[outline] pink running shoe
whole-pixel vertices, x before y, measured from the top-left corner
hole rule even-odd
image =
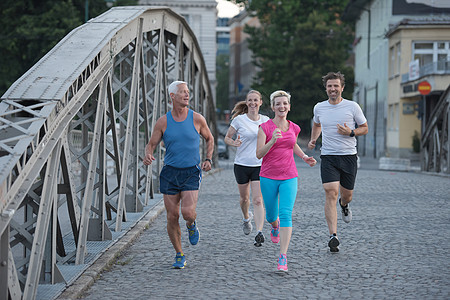
[[[279,218],[277,219],[278,223],[278,225],[277,227],[273,227],[271,224],[271,239],[273,243],[279,243],[280,239],[279,234],[280,223],[279,222]]]
[[[286,272],[288,271],[287,262],[287,258],[286,254],[280,254],[279,259],[278,257],[278,261],[277,270],[280,271]]]

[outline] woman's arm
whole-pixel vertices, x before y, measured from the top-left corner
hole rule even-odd
[[[224,142],[229,145],[232,146],[237,147],[241,146],[242,142],[239,135],[238,136],[235,141],[232,138],[236,133],[237,132],[235,128],[231,126],[230,126],[228,130],[224,139]]]
[[[306,163],[310,166],[313,167],[318,162],[313,158],[315,157],[310,157],[303,152],[303,151],[297,143],[295,143],[294,149],[294,153],[298,156]]]
[[[272,135],[272,137],[270,141],[266,144],[265,142],[266,138],[266,136],[264,132],[260,126],[258,130],[256,155],[258,159],[260,159],[266,155],[267,153],[272,147],[276,142],[277,139],[281,137],[281,130],[278,128],[275,129]]]

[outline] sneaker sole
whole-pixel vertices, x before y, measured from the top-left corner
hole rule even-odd
[[[247,228],[245,227],[244,226],[243,231],[245,235],[249,235],[252,231],[253,228],[251,224],[248,225],[251,225]],[[250,220],[249,222],[251,222]]]
[[[184,269],[186,265],[185,263],[182,267],[174,266],[173,265],[173,269]]]
[[[336,248],[340,244],[339,240],[335,238],[336,239],[331,239],[328,244],[329,247],[332,248]]]
[[[255,242],[254,245],[254,246],[259,247],[263,246],[262,245],[262,243]]]
[[[199,236],[197,242],[196,243],[192,243],[190,240],[189,238],[189,241],[191,245],[195,245],[198,244],[199,240],[200,242],[200,232],[197,228]]]
[[[348,218],[342,210],[343,210],[343,208],[341,204],[341,200],[339,197],[339,204],[341,208],[342,218],[342,220],[346,223],[350,223],[352,219],[352,215],[350,209],[349,211],[350,219],[348,220],[345,219]],[[348,205],[347,206],[348,208]]]
[[[255,238],[256,243],[263,243],[265,240],[263,236],[261,236],[257,235]]]
[[[176,266],[172,266],[173,269],[184,269],[187,263],[186,260],[184,264],[182,267]]]
[[[342,215],[342,220],[346,223],[350,223],[352,220],[352,216],[353,215],[349,214],[350,215],[349,219],[345,219],[349,217],[347,215],[346,217],[343,213]]]
[[[339,248],[338,247],[340,243],[338,239],[336,238],[332,239],[331,239],[328,244],[329,248],[330,248],[330,252],[337,253],[335,252],[339,252]]]
[[[288,271],[288,269],[284,270],[286,269],[278,269],[277,267],[277,271],[281,273],[287,273]]]

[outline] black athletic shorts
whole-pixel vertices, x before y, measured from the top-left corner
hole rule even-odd
[[[341,185],[345,188],[353,191],[357,172],[357,155],[355,154],[353,155],[320,155],[321,161],[321,173],[322,183],[325,183],[339,181]]]
[[[236,180],[238,184],[246,184],[250,181],[259,181],[260,179],[259,175],[260,173],[260,166],[256,167],[251,167],[234,164],[234,172]]]

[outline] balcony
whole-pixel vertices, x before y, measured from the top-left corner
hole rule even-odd
[[[411,81],[414,81],[419,80],[426,76],[435,75],[450,75],[450,61],[441,61],[437,62],[434,62],[420,67],[419,74],[419,78],[415,80],[409,80],[409,73],[403,74],[401,83],[402,85]]]

